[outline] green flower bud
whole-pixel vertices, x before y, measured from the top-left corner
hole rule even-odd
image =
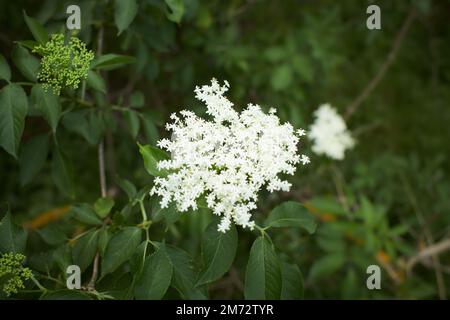
[[[32,51],[41,55],[41,68],[38,76],[38,80],[43,83],[44,90],[51,88],[55,94],[59,94],[61,89],[65,87],[69,87],[74,89],[78,88],[80,82],[87,78],[89,67],[94,55],[92,51],[86,49],[86,45],[79,39],[72,36],[66,44],[64,34],[53,34],[51,38],[46,44],[36,46]]]
[[[22,266],[23,261],[25,260],[25,256],[21,254],[15,253],[5,253],[0,256],[0,283],[3,283],[3,290],[7,296],[16,293],[21,289],[25,288],[24,282],[32,277],[32,273],[30,269]]]

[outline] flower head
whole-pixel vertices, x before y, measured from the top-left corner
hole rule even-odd
[[[208,207],[217,215],[222,217],[218,229],[223,232],[230,228],[231,223],[249,228],[254,227],[250,211],[256,208],[259,191],[264,185],[269,192],[278,190],[287,191],[292,187],[290,183],[280,178],[279,174],[293,175],[297,164],[310,162],[306,156],[298,154],[297,145],[303,132],[296,130],[288,123],[281,123],[276,114],[276,110],[272,108],[268,114],[264,113],[258,105],[250,104],[240,114],[233,109],[233,104],[223,95],[229,88],[227,81],[222,87],[214,78],[209,86],[195,87],[196,98],[206,104],[207,114],[211,116],[211,120],[202,119],[190,111],[184,110],[170,117],[173,122],[166,125],[166,129],[171,132],[171,139],[161,139],[157,145],[171,154],[171,159],[160,161],[157,166],[170,172],[169,176],[156,178],[151,193],[161,196],[161,207],[167,207],[170,202],[175,202],[178,211],[186,211],[190,208],[197,209],[198,201],[204,198]]]
[[[67,44],[62,33],[52,35],[51,39],[44,44],[36,46],[32,51],[42,55],[41,68],[37,79],[42,82],[44,89],[52,88],[54,94],[59,94],[61,89],[65,87],[70,87],[74,89],[78,88],[80,81],[87,78],[87,76],[91,60],[94,58],[94,53],[86,49],[86,45],[79,39],[75,37],[71,37]]]
[[[345,150],[350,149],[354,146],[355,142],[347,128],[344,119],[337,113],[336,109],[327,104],[323,104],[314,112],[315,120],[309,131],[309,137],[313,142],[312,151],[320,155],[322,154],[337,160],[342,160],[344,157]]]
[[[24,289],[24,282],[32,277],[31,270],[22,266],[25,256],[21,254],[15,253],[5,253],[0,256],[0,278],[6,278],[2,289],[8,297],[12,294],[17,293],[19,289]]]

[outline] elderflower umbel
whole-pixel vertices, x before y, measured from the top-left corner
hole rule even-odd
[[[354,146],[355,142],[347,128],[344,120],[330,104],[323,104],[314,112],[315,120],[308,135],[313,142],[312,151],[320,155],[324,155],[337,160],[342,160],[344,157],[345,150],[350,149]]]
[[[32,277],[31,270],[22,266],[25,256],[21,254],[15,253],[5,253],[0,256],[0,277],[5,279],[2,290],[4,291],[7,296],[18,292],[19,289],[25,289],[24,282]]]
[[[278,176],[280,173],[293,175],[299,162],[305,164],[309,162],[309,157],[297,153],[298,138],[305,134],[304,130],[295,130],[290,123],[281,123],[273,107],[268,114],[264,113],[258,105],[250,104],[240,114],[233,109],[233,104],[223,94],[230,88],[227,81],[222,87],[214,78],[209,85],[195,88],[196,98],[206,104],[207,114],[211,116],[211,120],[202,119],[189,110],[182,110],[179,115],[173,113],[170,118],[174,122],[166,124],[166,129],[172,133],[171,139],[161,139],[157,145],[171,154],[171,159],[158,162],[158,168],[171,172],[165,177],[156,177],[151,193],[161,196],[161,207],[166,208],[170,202],[175,202],[178,210],[183,212],[190,208],[197,210],[198,201],[204,197],[208,208],[221,218],[218,228],[221,232],[228,231],[231,223],[252,229],[254,225],[250,211],[256,208],[259,191],[264,185],[269,192],[280,190],[288,191],[292,185]]]
[[[59,95],[60,91],[63,87],[70,87],[74,89],[78,88],[80,81],[86,79],[91,61],[94,57],[94,53],[86,49],[86,45],[82,41],[76,37],[71,37],[67,44],[65,43],[64,34],[53,34],[51,38],[46,44],[36,46],[32,51],[42,55],[41,68],[38,76],[38,80],[43,83],[44,89],[52,88],[53,92]]]

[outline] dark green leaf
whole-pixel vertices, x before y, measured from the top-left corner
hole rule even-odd
[[[311,234],[314,233],[317,226],[317,224],[313,216],[300,204],[296,202],[291,201],[287,201],[276,207],[272,210],[265,222],[265,226],[276,227],[299,227],[304,229]]]
[[[267,237],[261,236],[256,239],[252,246],[246,270],[244,294],[246,299],[254,299],[258,300],[265,299],[280,299],[282,286],[281,266],[272,244]]]
[[[58,247],[53,253],[53,259],[57,266],[64,276],[64,277],[68,277],[66,272],[68,266],[73,264],[72,262],[72,258],[71,247],[67,244],[63,244]]]
[[[304,290],[303,285],[303,277],[301,272],[297,265],[284,262],[281,263],[282,271],[282,285],[281,300],[296,300],[303,299],[303,294]]]
[[[183,16],[184,12],[184,1],[182,0],[165,0],[166,3],[168,7],[168,10],[166,14],[168,19],[174,22],[179,23],[181,20]]]
[[[35,46],[39,45],[39,42],[32,40],[19,40],[21,41],[16,41],[14,42],[30,50],[33,50]]]
[[[74,218],[75,219],[85,224],[90,225],[95,225],[99,226],[102,225],[102,220],[98,217],[96,213],[90,205],[85,203],[81,203],[81,204],[74,205],[71,210],[72,213]]]
[[[142,121],[143,128],[147,143],[156,144],[159,138],[159,134],[156,125],[151,117],[147,114],[140,114]]]
[[[115,54],[106,54],[96,58],[95,58],[91,64],[91,68],[94,69],[112,70],[113,69],[118,68],[126,64],[135,63],[136,59],[134,57]]]
[[[13,223],[11,215],[8,211],[0,222],[0,251],[5,252],[24,253],[27,239],[27,231]]]
[[[53,132],[56,132],[61,113],[61,105],[58,96],[53,93],[52,90],[46,91],[43,89],[41,85],[37,84],[38,85],[33,86],[31,93],[31,98],[34,105],[36,109],[40,112],[51,127]]]
[[[46,161],[48,155],[49,145],[49,140],[47,134],[43,134],[32,138],[26,143],[22,147],[19,160],[20,164],[20,172],[19,176],[22,187],[23,186],[29,183],[40,171],[43,167]]]
[[[132,93],[130,97],[130,106],[136,108],[140,108],[144,106],[145,100],[143,93],[139,91],[136,91]]]
[[[73,171],[72,164],[69,158],[64,155],[60,149],[56,149],[53,151],[52,166],[52,177],[57,187],[64,193],[70,197],[74,198],[75,194],[73,178]]]
[[[144,165],[148,173],[153,176],[164,176],[169,173],[165,170],[158,170],[157,163],[161,160],[169,159],[169,155],[162,150],[152,146],[148,145],[139,145],[139,150],[144,160]]]
[[[195,281],[196,275],[194,271],[192,260],[188,253],[183,250],[173,246],[164,246],[163,248],[161,243],[159,250],[163,250],[168,257],[172,265],[173,269],[172,286],[180,293],[183,298],[188,299],[205,299],[205,294],[199,289],[195,287]]]
[[[79,238],[75,244],[73,248],[73,262],[80,267],[82,273],[87,269],[87,268],[93,261],[97,250],[99,234],[99,230],[90,230]]]
[[[44,27],[35,19],[31,17],[28,16],[24,10],[23,14],[24,14],[25,21],[35,40],[42,44],[48,41],[48,34]]]
[[[19,145],[23,131],[25,118],[27,114],[28,106],[27,97],[24,91],[20,86],[13,84],[9,84],[0,91],[0,146],[4,148],[10,154],[17,158],[17,156]]]
[[[138,5],[136,0],[115,0],[114,20],[118,30],[118,36],[126,29],[127,29],[134,19],[137,13],[138,9]]]
[[[104,197],[106,198],[100,198],[95,202],[94,207],[96,212],[99,217],[104,218],[109,214],[115,203],[113,199],[109,197]]]
[[[233,224],[228,231],[224,233],[217,230],[218,220],[215,219],[206,229],[203,236],[202,245],[202,252],[204,264],[204,268],[200,274],[197,285],[201,285],[207,283],[215,281],[224,275],[230,268],[234,260],[238,242],[238,237],[236,229]]]
[[[156,250],[156,252],[146,258],[142,272],[137,281],[134,292],[137,299],[143,299],[147,300],[154,299],[161,299],[166,292],[171,282],[173,270],[171,262],[163,250]]]
[[[6,60],[3,55],[0,54],[0,79],[7,80],[5,81],[9,82],[11,78],[11,73],[10,68]]]
[[[135,111],[131,109],[124,111],[124,117],[133,139],[137,139],[136,138],[139,132],[140,127],[139,114]]]
[[[315,280],[321,278],[326,277],[337,271],[341,269],[341,268],[345,262],[345,256],[341,253],[336,253],[334,254],[330,254],[320,258],[314,263],[310,271],[309,277]]]
[[[64,232],[54,224],[50,224],[43,228],[37,230],[37,232],[45,242],[52,246],[57,246],[67,241],[67,238]]]
[[[44,300],[92,300],[92,298],[88,295],[87,294],[80,291],[74,290],[64,289],[62,290],[52,291],[44,295],[41,299]]]
[[[125,227],[111,237],[106,248],[102,263],[102,277],[108,274],[113,272],[122,264],[130,259],[134,252],[137,246],[140,244],[142,236],[142,230],[136,227]]]
[[[107,228],[102,228],[100,231],[98,243],[98,249],[101,256],[104,257],[105,251],[108,243],[111,237],[111,235]]]
[[[12,60],[24,77],[33,82],[37,82],[37,76],[40,65],[39,60],[34,56],[29,53],[27,49],[19,45],[13,48],[12,55]]]
[[[96,72],[92,70],[89,70],[88,72],[88,76],[86,81],[87,85],[95,90],[99,91],[105,94],[106,94],[106,85],[104,79]]]
[[[129,181],[130,180],[119,178],[121,177],[116,177],[116,179],[115,179],[117,184],[127,195],[130,201],[134,199],[136,197],[137,191],[137,190],[134,184]]]
[[[348,213],[342,206],[338,201],[333,198],[325,197],[317,197],[310,200],[306,203],[307,207],[311,209],[311,211],[316,212],[322,214],[329,214],[340,215],[344,216],[349,214]]]

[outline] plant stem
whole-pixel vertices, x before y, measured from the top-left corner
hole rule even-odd
[[[32,274],[31,279],[36,285],[39,289],[41,291],[44,293],[45,293],[49,290],[48,289],[41,285],[39,281],[34,277],[34,274],[33,276]]]
[[[29,82],[14,82],[14,84],[18,85],[27,86],[31,86],[35,85],[35,83]]]
[[[99,177],[100,179],[101,195],[102,197],[106,197],[107,193],[106,188],[105,167],[104,158],[104,145],[102,140],[98,146]],[[93,269],[91,278],[88,285],[88,290],[95,291],[95,283],[97,279],[98,274],[99,256],[99,251],[97,250],[94,260],[93,265]],[[103,26],[100,26],[97,42],[97,56],[100,56],[102,54],[103,44],[103,39],[104,31]],[[85,82],[83,82],[83,87],[82,91],[86,90],[85,89]],[[84,95],[83,98],[84,101]]]

